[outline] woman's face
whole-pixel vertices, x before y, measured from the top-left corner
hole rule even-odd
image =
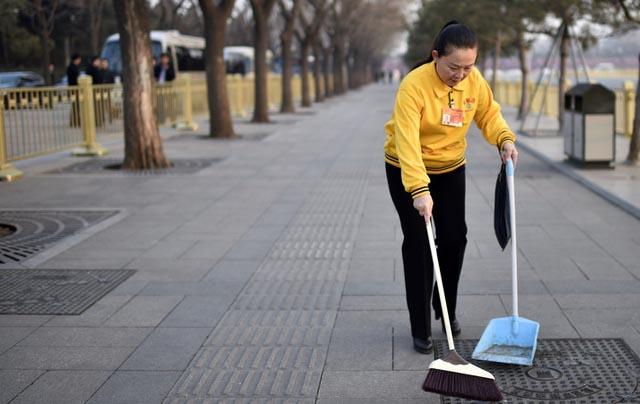
[[[468,76],[471,72],[476,60],[477,54],[477,48],[458,48],[452,47],[450,52],[444,56],[439,56],[437,51],[432,51],[433,58],[436,63],[436,70],[441,80],[450,87],[454,87]]]

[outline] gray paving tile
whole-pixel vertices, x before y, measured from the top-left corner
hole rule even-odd
[[[635,308],[623,308],[619,309],[568,309],[564,311],[583,338],[617,337],[630,338],[637,338],[640,334],[637,327],[640,327],[640,312]]]
[[[545,281],[545,284],[553,295],[571,294],[612,294],[637,293],[640,289],[640,281],[636,280],[621,281],[619,280],[588,280],[587,279],[570,281],[560,280],[549,282]]]
[[[353,310],[357,311],[364,311],[387,310],[396,311],[407,310],[406,296],[397,295],[384,295],[382,296],[343,296],[340,305],[340,311],[347,311]]]
[[[391,327],[379,328],[349,328],[342,327],[334,329],[326,361],[325,369],[334,370],[392,370],[392,358],[393,354],[392,339],[392,331]]]
[[[182,296],[139,296],[134,298],[130,301],[109,319],[104,326],[113,327],[153,327],[158,325],[174,308],[183,298]]]
[[[221,280],[213,281],[187,282],[149,282],[147,286],[139,292],[138,296],[219,296],[221,300],[232,299],[243,288],[243,283],[239,282],[233,282]]]
[[[355,258],[350,261],[348,278],[346,279],[350,282],[365,281],[394,282],[394,259],[390,258],[382,259],[357,259]]]
[[[0,354],[4,352],[25,338],[30,334],[37,328],[33,327],[10,327],[0,327]]]
[[[43,403],[50,404],[56,403],[65,404],[86,402],[92,395],[107,379],[111,375],[112,371],[48,371],[12,401],[12,403],[29,404]]]
[[[316,396],[321,376],[321,371],[287,370],[241,370],[197,369],[189,368],[181,377],[168,397],[195,398],[255,397],[293,397],[308,398]]]
[[[17,395],[27,387],[29,386],[44,373],[44,371],[38,370],[0,370],[0,386],[3,386],[0,390],[0,403],[4,404],[9,402]]]
[[[226,296],[187,296],[165,317],[159,325],[159,327],[178,327],[195,328],[200,327],[207,328],[211,328],[215,326],[225,313],[233,300],[233,296]]]
[[[368,281],[354,281],[345,283],[343,295],[347,296],[362,295],[368,296],[375,295],[405,295],[405,287],[403,283],[388,281],[384,282]]]
[[[224,259],[217,262],[216,264],[203,279],[203,281],[212,281],[221,280],[230,281],[245,282],[253,275],[260,265],[261,261],[257,260],[226,260]]]
[[[42,325],[51,319],[54,316],[38,315],[0,315],[0,327],[37,327]]]
[[[579,337],[575,327],[575,322],[570,321],[565,314],[567,312],[562,310],[551,296],[521,295],[519,298],[519,314],[520,316],[540,323],[540,327],[539,338],[575,338]],[[501,297],[510,316],[511,313],[511,295]]]
[[[109,318],[123,306],[132,299],[132,296],[126,295],[121,295],[115,296],[107,295],[85,311],[82,315],[68,316],[54,316],[43,326],[49,326],[58,327],[62,326],[81,327],[95,327],[100,326],[106,322]]]
[[[210,330],[205,328],[157,328],[133,353],[122,366],[119,370],[153,370],[157,371],[176,370],[184,370],[187,366],[206,338]]]
[[[18,370],[22,369],[63,370],[116,370],[133,350],[133,347],[119,348],[89,347],[46,347],[20,346],[11,349],[0,356],[0,369],[11,369]]]
[[[63,347],[137,347],[153,329],[149,328],[118,328],[96,327],[41,327],[32,333],[17,345],[22,346]]]
[[[248,370],[284,370],[307,371],[321,371],[323,367],[327,348],[323,346],[311,347],[305,346],[212,346],[200,349],[191,363],[190,368],[201,369]]]
[[[341,399],[361,398],[382,399],[427,399],[431,395],[422,391],[421,386],[426,376],[426,371],[324,371],[321,384],[317,396],[322,399],[330,399],[334,398]]]
[[[203,346],[302,346],[319,347],[329,345],[332,330],[331,327],[285,326],[218,326],[211,334]]]
[[[128,404],[132,403],[149,404],[161,403],[173,385],[180,375],[180,372],[154,372],[118,371],[113,374],[88,402],[90,404]]]
[[[563,294],[553,295],[561,309],[588,309],[592,308],[599,309],[603,309],[640,308],[640,289],[637,293],[605,294]]]
[[[263,241],[241,240],[228,250],[224,257],[226,259],[261,260],[265,258],[275,243],[272,241]]]
[[[320,326],[318,327],[332,326],[336,317],[336,312],[331,310],[326,311],[318,310],[229,310],[222,319],[219,326],[271,326],[275,327],[284,326]]]

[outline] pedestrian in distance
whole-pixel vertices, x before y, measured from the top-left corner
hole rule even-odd
[[[173,67],[170,62],[170,57],[168,53],[162,53],[160,57],[160,62],[154,65],[154,77],[158,83],[163,83],[173,81],[175,78],[175,71]]]
[[[86,69],[86,74],[92,77],[92,84],[96,85],[97,84],[103,84],[103,74],[101,68],[101,59],[97,56],[93,56],[91,59],[89,64]]]
[[[497,146],[497,155],[504,161],[510,158],[517,164],[518,152],[515,146],[515,135],[504,119],[489,85],[475,66],[477,55],[477,37],[469,27],[456,21],[451,21],[444,26],[437,36],[427,59],[416,66],[403,79],[398,89],[391,118],[385,125],[385,166],[390,195],[399,217],[403,234],[402,252],[406,293],[414,350],[424,354],[432,352],[430,303],[432,303],[436,319],[442,318],[438,292],[433,287],[433,265],[424,222],[434,216],[437,249],[452,332],[455,337],[462,332],[456,316],[457,292],[467,239],[467,227],[465,219],[465,167],[466,137],[471,121],[475,121],[489,144]]]
[[[79,105],[79,94],[77,89],[70,89],[67,94],[71,100],[71,110],[69,123],[71,128],[76,128],[81,126]],[[67,82],[67,86],[78,86],[78,78],[80,74],[80,70],[79,66],[81,62],[81,58],[79,54],[75,53],[71,55],[71,60],[66,70]]]
[[[73,54],[71,57],[71,61],[68,66],[66,71],[67,79],[67,84],[70,86],[76,86],[78,83],[78,79],[80,72],[79,66],[81,62],[81,57],[77,54]]]
[[[109,69],[109,60],[106,58],[102,58],[100,61],[100,68],[102,75],[102,83],[105,84],[114,84],[115,80],[113,75]]]

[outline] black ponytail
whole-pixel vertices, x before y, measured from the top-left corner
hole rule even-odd
[[[431,50],[428,55],[427,58],[419,62],[411,68],[411,70],[433,61],[433,50],[437,51],[439,56],[445,56],[451,51],[450,47],[468,49],[477,47],[477,38],[475,33],[467,26],[455,20],[453,20],[446,23],[437,35],[433,43]]]

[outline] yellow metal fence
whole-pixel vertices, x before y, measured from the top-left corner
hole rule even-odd
[[[616,98],[615,114],[616,132],[627,136],[631,136],[635,111],[635,87],[632,82],[626,81],[622,89],[615,90]],[[557,117],[559,112],[558,103],[558,89],[557,85],[549,85],[546,96],[541,88],[537,93],[532,102],[530,111],[537,114],[542,109],[543,114],[552,117]],[[496,88],[494,94],[497,101],[502,104],[511,106],[518,107],[520,103],[521,91],[521,86],[520,82],[497,81]],[[534,83],[529,83],[529,96],[533,95]]]
[[[123,93],[121,84],[92,85],[90,76],[80,77],[78,86],[60,87],[42,87],[30,89],[13,88],[0,90],[0,179],[11,180],[20,174],[10,166],[10,162],[72,148],[77,155],[99,155],[107,152],[98,144],[98,138],[111,134],[123,133]],[[177,80],[166,84],[159,84],[154,87],[154,106],[159,125],[170,125],[186,129],[195,129],[194,117],[208,114],[207,85],[204,80],[192,81],[190,74],[181,74]],[[254,76],[228,75],[227,82],[230,106],[232,115],[245,118],[254,106]],[[282,99],[281,89],[282,79],[280,75],[270,74],[268,78],[269,108],[274,111],[279,109]],[[301,78],[296,74],[292,81],[293,102],[301,102]],[[311,97],[315,96],[314,80],[310,73],[309,80]]]

